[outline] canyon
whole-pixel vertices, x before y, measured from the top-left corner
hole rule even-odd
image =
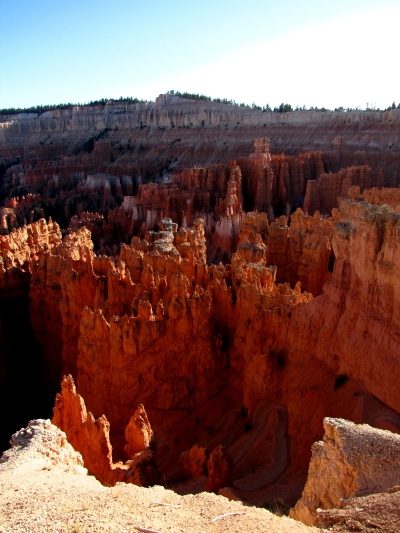
[[[0,219],[0,403],[6,413],[2,429],[2,450],[11,434],[37,416],[49,417],[83,458],[85,468],[109,486],[122,481],[143,486],[164,484],[183,495],[209,490],[257,506],[280,499],[288,508],[295,505],[305,485],[312,444],[322,439],[327,416],[400,434],[399,353],[400,320],[399,297],[400,173],[399,111],[343,113],[319,112],[270,113],[222,104],[192,101],[162,94],[155,102],[55,110],[39,116],[17,115],[0,123],[1,198]]]

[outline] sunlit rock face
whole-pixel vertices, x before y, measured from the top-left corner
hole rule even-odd
[[[344,121],[352,118],[364,129],[364,115],[311,113],[288,116],[211,106],[163,97],[155,103],[122,108],[80,109],[41,117],[22,117],[0,129],[0,157],[9,162],[12,139],[21,138],[19,161],[5,169],[1,189],[5,202],[0,212],[2,278],[0,379],[7,386],[1,399],[5,405],[12,392],[26,409],[43,390],[49,394],[43,401],[49,407],[64,375],[72,375],[75,384],[65,378],[54,416],[67,434],[73,435],[94,472],[96,455],[102,451],[98,477],[111,484],[127,477],[141,485],[157,483],[165,477],[172,484],[224,492],[253,503],[265,502],[281,479],[289,479],[291,504],[300,495],[312,443],[322,437],[322,419],[328,415],[397,431],[400,399],[396,391],[398,342],[397,249],[398,214],[397,163],[382,144],[370,141],[375,131],[383,128],[382,139],[390,136],[398,115],[377,114],[354,150],[354,126]],[[81,409],[67,420],[63,416],[77,406]]]
[[[74,374],[78,389],[94,417],[106,416],[111,425],[111,438],[115,456],[108,467],[120,459],[126,463],[137,453],[137,442],[155,459],[144,466],[171,477],[178,485],[199,460],[181,458],[195,443],[205,451],[205,463],[213,449],[224,445],[231,459],[223,459],[229,467],[226,476],[210,475],[219,481],[211,482],[208,466],[202,464],[204,488],[217,491],[223,481],[243,498],[263,490],[283,475],[306,469],[312,441],[321,437],[321,422],[326,413],[394,430],[399,426],[399,400],[395,395],[396,369],[388,363],[397,348],[393,336],[396,326],[396,227],[398,215],[388,206],[375,206],[351,199],[343,202],[333,218],[326,220],[299,212],[292,215],[292,227],[283,218],[269,224],[266,214],[250,213],[244,215],[236,251],[228,265],[207,265],[203,220],[194,219],[192,228],[180,228],[167,217],[159,222],[160,232],[147,232],[144,239],[133,238],[130,245],[122,245],[118,257],[95,256],[89,231],[84,227],[39,252],[31,264],[31,308],[35,333],[48,360],[57,355],[60,370]],[[290,259],[293,272],[305,271],[302,279],[293,286],[276,283],[276,275],[285,263],[283,254]],[[303,280],[320,296],[300,291]],[[388,324],[387,330],[376,329],[375,320]],[[375,286],[373,297],[361,287]],[[280,259],[277,266],[268,266],[274,256]],[[371,369],[380,365],[380,379]],[[146,415],[141,414],[140,404],[146,405]],[[364,354],[354,347],[363,346]]]
[[[317,521],[317,508],[326,509],[338,508],[342,506],[344,500],[357,496],[363,496],[374,493],[384,492],[399,485],[400,477],[400,470],[397,459],[400,447],[400,436],[390,432],[373,428],[366,424],[360,425],[341,419],[335,419],[326,417],[324,421],[324,435],[323,440],[313,444],[307,482],[301,498],[291,511],[290,516],[303,522],[307,525],[315,525]]]

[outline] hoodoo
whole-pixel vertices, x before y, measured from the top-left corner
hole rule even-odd
[[[391,461],[387,475],[377,473],[381,448],[392,461],[400,431],[399,354],[400,346],[399,242],[400,228],[399,158],[386,146],[400,122],[400,109],[377,114],[367,121],[366,114],[297,112],[277,118],[276,113],[241,110],[164,95],[154,103],[132,103],[120,109],[115,104],[54,112],[43,116],[20,116],[0,123],[1,193],[0,234],[0,352],[1,406],[7,404],[19,382],[22,390],[17,426],[31,398],[40,398],[37,416],[49,417],[57,393],[52,421],[81,456],[85,468],[106,486],[124,482],[142,486],[165,485],[179,493],[218,492],[253,505],[280,500],[285,508],[297,504],[291,515],[309,524],[318,522],[317,509],[341,506],[342,499],[386,490],[398,483],[398,473]],[[350,445],[350,441],[378,447],[375,455]],[[354,130],[346,120],[358,120],[357,151],[354,147]],[[321,472],[333,479],[329,487],[323,486]],[[17,429],[8,421],[4,438]],[[379,143],[370,141],[379,129]],[[331,469],[341,471],[334,481]]]

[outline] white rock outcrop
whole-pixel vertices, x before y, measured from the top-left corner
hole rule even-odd
[[[366,424],[360,425],[341,419],[325,418],[324,423],[325,434],[322,441],[314,443],[312,447],[312,456],[309,467],[308,478],[302,496],[290,513],[291,517],[301,521],[307,525],[314,525],[316,521],[316,512],[318,508],[327,509],[341,507],[343,499],[381,492],[400,484],[400,435],[394,434],[388,431],[373,428]]]

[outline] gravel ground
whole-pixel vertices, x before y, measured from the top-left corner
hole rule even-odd
[[[285,517],[278,517],[263,509],[245,506],[238,502],[232,502],[221,496],[209,493],[181,496],[160,486],[147,489],[120,483],[111,488],[103,486],[92,476],[87,475],[80,457],[67,442],[63,433],[49,421],[33,421],[27,430],[22,430],[13,436],[13,448],[4,453],[0,461],[0,533],[57,533],[101,533],[106,532],[133,533],[140,528],[163,533],[209,533],[238,532],[301,533],[323,530],[311,528]],[[238,512],[214,521],[218,516]]]
[[[343,533],[351,532],[370,533],[376,532],[383,533],[400,533],[400,487],[393,488],[393,493],[383,493],[375,494],[363,497],[352,498],[346,501],[343,508],[339,509],[325,510],[319,510],[317,514],[318,518],[317,523],[324,527],[328,527],[332,532]]]

